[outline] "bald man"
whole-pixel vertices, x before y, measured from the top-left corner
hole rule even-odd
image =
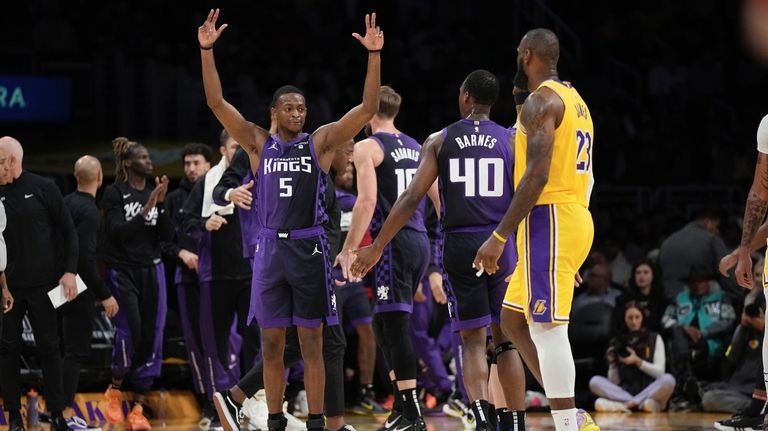
[[[95,199],[98,190],[102,183],[103,175],[100,161],[93,156],[85,155],[78,159],[74,166],[74,175],[78,184],[76,191],[64,197],[64,203],[72,219],[77,231],[79,247],[79,255],[77,270],[88,289],[71,301],[60,308],[61,320],[61,332],[64,348],[63,367],[67,370],[80,370],[83,362],[88,358],[91,347],[91,338],[97,301],[101,303],[107,317],[113,317],[118,311],[117,302],[105,285],[99,274],[97,249],[99,224],[99,213]],[[79,380],[79,372],[67,372],[63,377],[64,404],[65,404],[64,416],[71,429],[83,429],[80,418],[76,418],[73,406]]]
[[[63,417],[62,368],[57,314],[46,292],[61,283],[68,302],[77,296],[75,278],[79,250],[77,234],[58,187],[50,180],[22,169],[23,148],[17,140],[8,136],[0,138],[0,149],[9,155],[9,173],[4,185],[0,185],[0,200],[6,208],[7,228],[4,234],[8,253],[8,262],[5,274],[10,292],[14,299],[14,307],[5,315],[0,342],[0,378],[5,411],[9,411],[9,431],[23,431],[20,409],[21,380],[19,359],[22,340],[22,323],[25,313],[29,316],[42,369],[46,405],[51,413],[51,430],[62,431],[69,429]]]

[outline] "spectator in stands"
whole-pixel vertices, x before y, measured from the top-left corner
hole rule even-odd
[[[662,243],[659,258],[660,269],[663,276],[663,283],[665,295],[668,300],[673,300],[685,287],[684,279],[689,275],[694,267],[701,268],[716,268],[721,259],[727,254],[727,249],[719,234],[720,216],[712,210],[702,210],[696,215],[695,219],[679,230],[673,233]],[[741,295],[740,290],[730,282],[723,279],[721,285]]]
[[[675,387],[675,380],[673,376],[665,373],[666,365],[666,357],[664,341],[658,333],[647,328],[645,322],[648,312],[636,302],[630,301],[624,306],[622,330],[619,335],[612,339],[606,354],[609,365],[607,378],[603,376],[594,376],[589,383],[590,390],[599,397],[594,404],[597,411],[629,412],[637,409],[648,412],[658,412],[664,410]]]
[[[679,293],[673,302],[668,306],[662,319],[662,326],[670,332],[673,363],[673,373],[678,381],[683,382],[695,378],[712,381],[720,379],[718,363],[725,349],[726,343],[724,337],[730,333],[735,319],[735,310],[727,300],[724,292],[718,288],[713,275],[707,268],[693,268],[688,278],[688,288]]]
[[[649,330],[659,332],[661,329],[661,320],[667,304],[659,278],[656,275],[656,268],[650,260],[643,260],[635,265],[632,269],[628,285],[628,291],[617,298],[616,302],[614,318],[614,325],[618,331],[624,325],[624,316],[623,314],[626,304],[631,301],[635,301],[649,313],[645,321],[645,325]]]
[[[580,308],[596,302],[604,302],[614,308],[616,300],[622,293],[619,289],[613,287],[611,282],[612,276],[610,267],[602,263],[598,263],[592,267],[586,278],[586,289],[581,289],[584,292],[574,298],[572,309],[574,312]]]
[[[719,411],[735,413],[748,407],[751,403],[754,386],[755,370],[762,369],[762,345],[765,322],[765,302],[761,294],[756,301],[746,306],[741,316],[741,321],[734,333],[731,343],[726,351],[725,356],[728,366],[732,369],[732,373],[726,382],[717,382],[703,388],[702,405],[705,411]]]

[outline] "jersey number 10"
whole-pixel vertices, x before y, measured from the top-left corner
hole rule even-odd
[[[471,158],[460,159],[454,158],[449,160],[449,168],[450,182],[455,183],[464,183],[465,189],[464,197],[474,197],[478,195],[482,197],[499,197],[503,195],[504,166],[504,160],[500,158],[483,158],[479,159]],[[464,161],[463,172],[463,176],[461,173],[460,160]],[[491,177],[491,166],[493,171]]]
[[[398,168],[394,170],[397,177],[397,196],[399,197],[407,188],[411,182],[417,170],[416,168]]]

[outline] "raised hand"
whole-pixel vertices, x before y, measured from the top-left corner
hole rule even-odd
[[[160,203],[164,202],[165,197],[168,191],[169,184],[169,180],[167,176],[163,175],[162,177],[156,178],[156,186],[155,191],[157,191],[157,202]]]
[[[368,51],[379,51],[382,49],[384,42],[384,35],[382,30],[376,26],[376,13],[366,14],[365,20],[366,28],[366,32],[364,37],[357,33],[353,33],[352,36],[356,38]]]
[[[215,9],[211,9],[205,21],[198,29],[198,40],[201,49],[211,49],[225,28],[227,28],[228,24],[223,24],[216,30],[216,24],[219,14],[219,8]]]

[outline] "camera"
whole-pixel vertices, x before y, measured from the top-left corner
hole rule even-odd
[[[615,340],[612,344],[613,349],[616,355],[621,356],[619,357],[625,358],[631,355],[628,349],[629,345],[628,340],[622,337]]]

